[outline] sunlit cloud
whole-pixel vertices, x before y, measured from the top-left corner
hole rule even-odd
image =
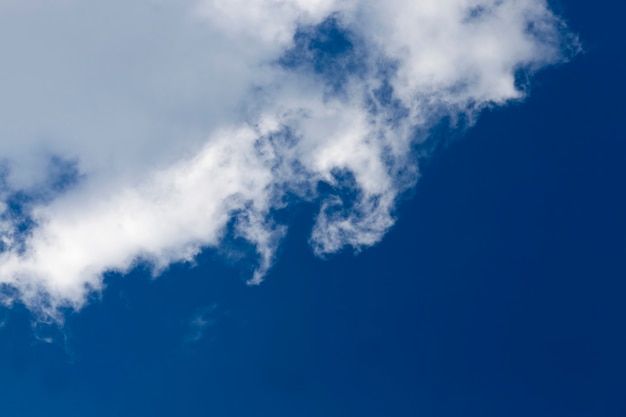
[[[275,261],[275,252],[290,225],[279,222],[274,214],[301,200],[319,207],[309,242],[317,255],[331,254],[350,246],[359,251],[379,242],[394,223],[397,198],[417,181],[420,172],[415,147],[428,139],[428,128],[449,115],[473,120],[482,109],[524,99],[526,76],[542,68],[566,61],[578,47],[576,40],[543,0],[349,1],[313,0],[114,0],[106,2],[28,0],[0,5],[0,48],[3,52],[0,85],[2,181],[0,191],[0,277],[5,303],[21,302],[37,314],[57,318],[61,308],[81,309],[91,293],[103,290],[104,272],[127,273],[140,262],[150,264],[157,275],[172,263],[190,261],[204,248],[217,248],[229,235],[247,240],[258,254],[249,283],[260,283]]]

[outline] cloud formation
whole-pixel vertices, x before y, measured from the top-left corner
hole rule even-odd
[[[358,250],[376,244],[393,224],[397,197],[416,182],[419,172],[414,147],[428,138],[424,132],[443,117],[463,114],[473,118],[483,108],[524,98],[521,76],[566,60],[577,43],[544,0],[342,0],[112,0],[108,2],[23,0],[0,2],[0,49],[3,53],[0,75],[0,155],[3,175],[0,191],[0,280],[6,302],[20,301],[38,314],[55,316],[61,307],[81,309],[91,292],[102,290],[105,271],[127,272],[140,262],[149,262],[157,273],[173,262],[190,261],[205,247],[218,247],[228,234],[247,240],[257,249],[258,263],[250,281],[258,284],[272,265],[276,248],[288,227],[276,222],[274,213],[297,200],[315,201],[320,207],[310,239],[313,251],[322,256],[349,246]]]

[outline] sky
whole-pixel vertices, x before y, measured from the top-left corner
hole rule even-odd
[[[604,0],[592,6],[577,0],[449,0],[443,1],[275,0],[114,0],[99,4],[82,0],[1,0],[0,5],[0,301],[0,399],[6,416],[284,416],[569,417],[626,416],[626,350],[624,284],[626,146],[624,138],[626,48],[621,21],[626,5]]]

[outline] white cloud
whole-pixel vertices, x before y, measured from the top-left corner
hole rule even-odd
[[[475,114],[483,107],[523,98],[515,81],[518,70],[532,71],[564,60],[567,49],[576,43],[543,0],[390,0],[385,2],[361,0],[112,0],[107,2],[30,0],[0,4],[0,48],[3,52],[0,73],[0,153],[7,171],[0,197],[2,203],[0,277],[8,300],[19,300],[36,312],[53,316],[59,307],[81,308],[90,292],[100,290],[105,271],[127,272],[139,261],[149,261],[158,272],[173,262],[190,260],[205,247],[218,247],[229,228],[256,247],[259,261],[251,282],[260,282],[272,263],[275,250],[287,228],[273,221],[271,213],[295,197],[319,202],[322,206],[310,238],[317,254],[333,253],[348,245],[358,249],[377,243],[394,222],[393,212],[398,195],[417,180],[418,166],[410,147],[426,138],[417,133],[444,115]],[[334,25],[350,39],[345,50],[324,52],[325,30]],[[52,168],[51,159],[75,170],[72,185]],[[330,185],[331,193],[318,193],[319,182]]]

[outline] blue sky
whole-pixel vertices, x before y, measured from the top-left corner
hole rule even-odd
[[[397,12],[411,16],[410,2],[395,1],[387,10],[374,9],[381,21],[357,20],[373,10],[333,9],[333,2],[293,2],[295,10],[277,9],[274,17],[260,12],[225,14],[233,21],[208,21],[226,40],[248,40],[247,27],[260,30],[255,51],[234,48],[232,60],[221,43],[210,47],[227,57],[217,84],[202,76],[212,63],[195,54],[205,35],[171,23],[172,42],[152,44],[134,67],[115,66],[108,81],[123,89],[108,96],[92,82],[93,70],[81,66],[67,85],[77,89],[62,98],[66,112],[48,114],[46,107],[15,105],[13,121],[27,108],[37,130],[16,122],[0,132],[22,139],[6,139],[5,158],[2,277],[4,299],[0,337],[0,399],[6,416],[372,416],[494,417],[621,416],[626,415],[626,348],[624,291],[626,145],[624,139],[626,48],[620,19],[626,8],[608,1],[598,5],[564,0],[551,6],[579,38],[584,50],[567,62],[543,48],[529,50],[494,28],[500,20],[486,23],[485,36],[499,36],[512,55],[498,64],[529,62],[542,70],[531,74],[523,101],[507,88],[475,80],[496,75],[484,59],[464,55],[451,34],[449,48],[477,77],[424,82],[424,68],[400,60],[371,69],[372,40],[358,30],[366,21],[388,39],[379,56],[391,56],[402,46],[418,57],[429,40],[404,43],[386,32],[385,21]],[[384,123],[381,132],[394,133],[385,145],[408,151],[380,154],[376,142],[323,141],[337,131],[369,135],[357,121],[362,114]],[[250,132],[227,127],[241,122],[240,105],[247,117],[276,113],[285,129],[276,129],[268,116]],[[197,167],[210,195],[224,196],[225,203],[199,199],[188,166]],[[431,87],[429,120],[420,125],[407,114],[424,114],[423,97],[410,94]],[[103,107],[93,114],[72,103],[95,93]],[[92,13],[79,0],[75,9],[61,11],[55,23]],[[156,210],[174,226],[132,239],[159,225],[148,221]],[[263,87],[249,92],[219,86],[234,79]],[[352,107],[362,90],[375,92],[371,107]],[[123,36],[140,40],[162,16]],[[175,58],[200,70],[191,75],[165,63]],[[156,67],[151,83],[142,84],[133,72]],[[113,7],[94,18],[94,25],[113,23]],[[135,232],[107,234],[103,227],[120,223]],[[335,155],[317,160],[292,154],[302,146],[316,155]],[[252,138],[255,150],[272,149],[280,158],[245,151]],[[125,17],[133,23],[142,7],[134,0]],[[37,171],[53,152],[58,169]],[[89,133],[104,114],[111,129]],[[456,10],[441,6],[435,28]],[[32,48],[28,37],[17,37],[13,49]],[[177,73],[190,84],[163,84]],[[238,184],[234,194],[222,193],[221,183]],[[66,129],[55,122],[85,116]],[[136,139],[123,154],[117,151],[127,137]],[[239,175],[240,157],[253,179]],[[43,94],[44,82],[23,95]],[[413,140],[398,136],[410,125]],[[105,103],[123,98],[118,111]],[[22,15],[39,20],[36,7]],[[302,107],[314,124],[299,119]],[[201,133],[212,134],[206,151]],[[13,2],[0,12],[11,18]],[[85,27],[68,28],[69,39]],[[346,148],[363,159],[343,157]],[[211,213],[204,222],[196,207]],[[11,61],[19,71],[26,61]],[[214,135],[212,125],[226,124]],[[542,2],[526,1],[531,10]],[[526,73],[517,71],[519,86]],[[462,113],[456,126],[448,122]]]

